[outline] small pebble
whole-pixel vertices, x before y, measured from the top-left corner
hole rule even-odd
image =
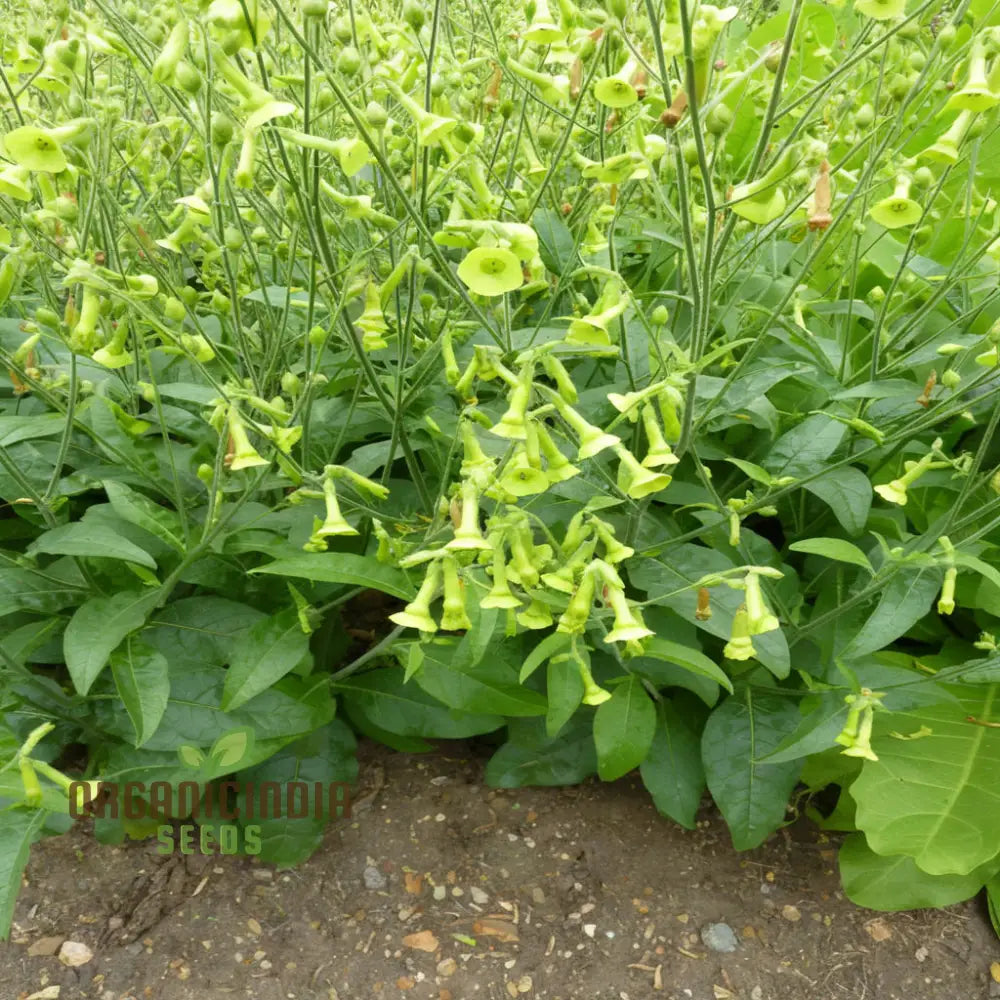
[[[722,923],[713,923],[705,926],[701,931],[701,940],[708,949],[715,952],[730,953],[736,951],[738,944],[736,934],[728,924]]]
[[[366,889],[370,891],[374,891],[383,889],[387,886],[388,882],[387,876],[374,866],[368,866],[364,869],[363,876],[363,882]]]

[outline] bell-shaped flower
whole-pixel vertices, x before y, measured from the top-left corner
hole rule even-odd
[[[570,80],[567,74],[548,74],[534,70],[513,59],[508,58],[503,63],[504,67],[522,79],[534,84],[540,89],[542,99],[547,103],[553,105],[565,105],[570,103]]]
[[[624,313],[628,306],[628,297],[623,293],[620,283],[609,281],[604,287],[600,296],[589,314],[571,320],[569,330],[565,340],[567,344],[590,346],[609,346],[611,342],[609,331],[609,324]]]
[[[390,90],[412,119],[417,129],[417,144],[422,147],[438,146],[460,125],[457,119],[438,115],[426,109],[411,97],[400,87],[391,81],[387,81]]]
[[[442,572],[440,560],[433,560],[429,564],[423,581],[414,599],[405,606],[403,610],[390,615],[388,620],[403,627],[414,628],[426,633],[435,633],[439,627],[430,613],[430,606],[436,595],[441,583]]]
[[[611,109],[621,109],[629,107],[639,101],[639,93],[632,80],[641,72],[641,67],[634,56],[629,58],[621,69],[613,75],[599,80],[594,87],[594,96],[599,103]]]
[[[563,39],[565,34],[553,17],[546,0],[534,0],[534,14],[530,23],[521,33],[521,37],[527,41],[537,44],[548,45]]]
[[[97,330],[100,314],[101,301],[95,289],[85,285],[83,291],[80,309],[76,322],[72,328],[69,347],[73,350],[83,353],[90,353],[96,350],[99,341]]]
[[[591,706],[597,706],[607,701],[612,697],[611,693],[597,684],[592,675],[588,656],[582,655],[574,649],[573,657],[577,663],[584,686],[584,692],[582,703]],[[573,655],[571,654],[559,654],[563,655]]]
[[[572,404],[576,403],[578,398],[577,390],[568,371],[559,359],[551,353],[546,353],[541,356],[542,367],[548,377],[552,379],[560,395],[567,403]]]
[[[885,484],[875,485],[874,489],[876,493],[888,502],[903,506],[907,503],[907,488],[911,485],[930,468],[933,462],[933,454],[928,454],[916,462],[909,461],[904,464],[904,475]]]
[[[544,492],[549,486],[549,478],[541,468],[531,464],[527,451],[523,445],[518,447],[514,454],[506,465],[499,480],[501,486],[507,493],[519,498],[538,494]]]
[[[636,150],[632,150],[598,161],[589,160],[578,153],[573,158],[581,168],[583,178],[596,180],[600,183],[621,185],[630,180],[641,180],[649,177],[649,166],[643,153]]]
[[[626,545],[616,538],[614,528],[609,524],[596,516],[591,522],[598,538],[604,549],[604,561],[611,565],[615,565],[624,561],[634,555],[634,549]]]
[[[615,612],[615,616],[612,629],[604,638],[604,642],[626,642],[638,640],[655,634],[646,627],[627,600],[621,578],[611,565],[602,560],[595,560],[591,565],[593,572],[600,578],[605,598]]]
[[[498,423],[490,428],[490,433],[502,438],[513,440],[525,440],[527,436],[527,409],[531,398],[534,364],[529,362],[521,367],[508,399],[508,407]]]
[[[923,215],[923,210],[919,203],[909,197],[911,180],[906,174],[897,177],[893,195],[883,199],[874,205],[870,211],[871,217],[886,229],[893,229],[911,226],[919,222]]]
[[[280,128],[279,132],[282,138],[302,148],[322,152],[335,157],[345,175],[351,178],[372,160],[370,149],[366,143],[358,137],[344,137],[334,140],[328,138],[286,128]],[[330,194],[330,190],[324,187],[325,193]]]
[[[473,627],[467,613],[465,585],[460,576],[457,560],[451,556],[445,556],[442,561],[443,567],[444,589],[440,627],[447,631],[464,631]]]
[[[941,592],[937,605],[938,614],[949,615],[953,613],[955,609],[955,588],[957,576],[957,568],[954,566],[949,566],[946,570]]]
[[[723,654],[726,658],[736,660],[745,660],[754,658],[756,654],[750,633],[748,612],[745,605],[741,605],[734,617],[729,640],[723,650]]]
[[[732,189],[727,199],[727,205],[737,215],[757,225],[766,225],[782,215],[787,205],[787,200],[779,184],[792,174],[795,146],[790,146],[783,152],[769,169],[758,179],[737,185]]]
[[[473,420],[466,418],[461,420],[461,429],[463,444],[463,461],[460,467],[460,475],[464,479],[473,481],[482,490],[491,478],[496,466],[496,461],[485,454],[475,433]]]
[[[539,421],[534,425],[538,443],[541,453],[545,460],[545,474],[550,484],[564,481],[574,477],[580,473],[580,469],[571,463],[554,442],[544,424]]]
[[[670,475],[654,472],[640,463],[627,448],[619,444],[614,449],[619,461],[617,480],[618,488],[630,498],[638,500],[665,489],[673,479]]]
[[[324,479],[323,490],[325,509],[325,516],[322,521],[317,516],[314,520],[313,529],[307,544],[308,551],[322,551],[327,548],[327,538],[348,535],[358,535],[359,533],[343,516],[340,510],[335,484],[332,476],[328,476]]]
[[[872,749],[870,743],[873,725],[874,709],[882,707],[881,702],[884,693],[862,688],[860,694],[850,694],[845,697],[845,702],[850,706],[844,727],[840,733],[834,738],[834,742],[845,747],[842,755],[877,761],[878,757]]]
[[[511,590],[507,577],[505,552],[500,535],[495,538],[491,537],[493,548],[492,569],[492,587],[490,591],[480,602],[480,608],[489,608],[510,609],[520,607],[522,602]]]
[[[607,448],[619,444],[621,439],[615,435],[606,433],[600,428],[591,424],[573,408],[563,401],[557,393],[545,386],[538,387],[554,405],[561,418],[569,425],[577,437],[579,444],[577,459],[581,461],[595,456]]]
[[[520,261],[512,251],[501,247],[491,247],[481,246],[473,249],[467,254],[460,264],[457,271],[459,277],[472,292],[489,297],[501,295],[515,290],[523,285],[524,277]]]
[[[92,360],[108,369],[118,369],[133,364],[134,360],[133,354],[125,349],[125,344],[128,332],[128,325],[124,318],[119,323],[111,340],[92,355]]]
[[[254,427],[265,437],[274,444],[278,451],[284,455],[290,455],[292,449],[302,436],[303,429],[301,425],[286,427],[273,424],[262,424],[254,422]]]
[[[595,591],[595,572],[588,567],[583,573],[566,609],[558,620],[556,631],[564,633],[577,634],[584,632],[593,607]]]
[[[971,111],[962,111],[944,134],[919,154],[920,158],[952,165],[958,162],[961,147],[974,121],[975,113]]]
[[[963,87],[952,94],[945,108],[963,111],[981,112],[989,109],[1000,103],[1000,95],[992,90],[987,74],[987,50],[984,43],[977,41],[971,49],[967,81]]]
[[[271,464],[259,454],[251,443],[243,419],[235,405],[230,405],[227,414],[227,422],[230,439],[230,448],[227,454],[228,466],[232,471],[260,466],[266,466]]]
[[[22,126],[7,133],[3,138],[3,146],[6,153],[15,164],[34,172],[59,173],[66,169],[67,162],[60,143],[53,135],[51,131],[31,126]]]
[[[546,554],[545,547],[533,545],[530,527],[526,523],[511,530],[508,536],[511,555],[511,561],[507,570],[524,588],[531,588],[537,585],[541,571],[550,556]]]
[[[163,48],[153,63],[151,71],[151,78],[154,83],[172,83],[175,72],[183,57],[187,48],[189,31],[186,17],[182,13],[171,31]]]
[[[489,550],[490,546],[489,542],[483,537],[479,522],[479,502],[478,490],[475,483],[471,480],[466,480],[462,483],[461,492],[461,518],[459,526],[454,530],[454,538],[444,547],[449,550]]]
[[[380,293],[377,285],[373,281],[369,281],[366,287],[364,310],[355,322],[355,326],[362,332],[362,347],[367,352],[386,348],[388,344],[383,335],[389,330],[382,310]]]
[[[30,172],[27,167],[11,165],[0,171],[0,194],[24,202],[31,200],[32,192],[29,182]]]
[[[749,620],[749,634],[754,636],[778,629],[780,625],[778,620],[769,610],[764,601],[759,573],[751,571],[744,578],[746,612]]]
[[[899,19],[904,15],[906,0],[855,0],[854,9],[865,17],[878,21]]]
[[[517,620],[524,628],[534,630],[548,628],[553,624],[553,618],[547,605],[538,599],[532,599],[528,607],[516,615]]]
[[[679,460],[672,450],[664,435],[652,404],[645,404],[642,409],[642,420],[648,443],[648,450],[642,461],[642,465],[648,468],[657,468],[677,464]]]

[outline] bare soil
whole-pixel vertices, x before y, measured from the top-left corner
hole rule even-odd
[[[362,801],[352,817],[330,827],[323,848],[298,870],[277,871],[243,857],[159,856],[152,841],[100,848],[84,824],[34,847],[10,942],[0,946],[0,1000],[17,1000],[59,985],[59,1000],[210,1000],[242,996],[260,1000],[473,1000],[579,1000],[975,1000],[997,995],[988,970],[1000,953],[980,900],[938,912],[880,914],[855,908],[839,891],[835,839],[803,824],[784,830],[755,852],[736,854],[718,813],[706,805],[697,830],[688,832],[658,816],[636,777],[566,789],[492,790],[482,784],[482,761],[473,747],[460,743],[424,757],[400,756],[371,746],[362,748]],[[84,966],[66,969],[55,956],[30,955],[42,939],[82,941],[96,953]],[[702,941],[701,930],[720,921],[731,927],[739,944],[732,953],[711,952]]]

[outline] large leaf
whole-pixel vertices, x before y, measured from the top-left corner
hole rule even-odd
[[[262,612],[250,606],[216,596],[202,596],[183,599],[170,604],[152,616],[142,637],[161,650],[171,663],[180,662],[221,665],[230,662],[237,641],[256,623],[266,617]]]
[[[785,476],[802,477],[818,471],[839,445],[846,431],[845,425],[820,414],[808,417],[780,437],[775,443],[763,463],[776,477]]]
[[[21,877],[28,860],[31,846],[41,833],[47,814],[44,809],[30,810],[18,808],[9,808],[0,812],[0,939],[6,940],[10,929],[15,903],[21,887]]]
[[[730,678],[715,662],[698,650],[654,635],[644,643],[642,656],[667,661],[694,673],[710,679],[732,693],[733,688]]]
[[[658,811],[688,829],[695,829],[695,818],[705,786],[705,778],[701,755],[700,734],[691,722],[689,715],[682,714],[672,701],[664,701],[658,707],[658,719],[655,734],[647,756],[640,766],[642,779]]]
[[[405,737],[459,739],[496,730],[504,724],[503,716],[495,713],[478,714],[452,710],[424,691],[415,681],[403,683],[403,670],[393,667],[371,671],[336,682],[333,687],[341,696],[345,708],[351,717],[360,716],[378,728]]]
[[[546,719],[547,734],[551,738],[555,738],[576,711],[582,701],[585,691],[579,664],[576,658],[570,655],[557,655],[550,659],[547,666],[547,680],[546,689],[548,704]]]
[[[510,728],[510,739],[497,751],[486,765],[485,779],[488,784],[496,787],[509,788],[528,786],[552,786],[576,784],[596,772],[597,762],[589,715],[580,715],[554,739],[547,739],[543,720],[517,720]]]
[[[873,495],[873,490],[869,479],[863,472],[852,466],[844,466],[824,474],[803,484],[805,489],[812,493],[829,506],[839,522],[850,535],[857,536],[863,531],[870,511]]]
[[[236,709],[287,674],[302,660],[309,650],[309,640],[302,630],[296,608],[289,608],[256,623],[239,638],[234,645],[223,691],[222,708],[226,711]]]
[[[997,685],[982,687],[956,687],[951,689],[959,701],[880,715],[872,743],[879,760],[866,762],[859,778],[851,785],[851,794],[857,803],[857,826],[864,832],[872,850],[881,855],[907,855],[925,872],[939,875],[966,875],[1000,853],[1000,731],[970,720],[992,721],[1000,704]],[[891,732],[907,735],[928,730],[919,739],[903,740],[892,737]]]
[[[159,591],[147,592],[122,591],[110,597],[92,598],[79,607],[66,627],[63,640],[65,662],[76,691],[85,696],[106,664],[111,653],[127,635],[142,626],[158,598]]]
[[[920,869],[911,857],[903,855],[884,856],[877,854],[868,847],[863,834],[855,833],[847,837],[839,851],[839,866],[845,894],[857,905],[880,911],[896,911],[927,907],[944,907],[969,899],[981,890],[985,882],[1000,869],[1000,857],[964,875],[932,875]]]
[[[167,705],[170,688],[168,665],[166,658],[155,648],[128,635],[120,648],[112,653],[109,659],[115,686],[135,729],[135,746],[140,747],[150,738],[157,728]]]
[[[639,678],[632,675],[625,681],[617,685],[611,698],[599,706],[594,718],[594,739],[598,760],[598,773],[602,780],[609,781],[619,778],[640,765],[650,750],[656,727],[656,713],[654,705]]]
[[[780,696],[760,694],[748,688],[739,694],[728,698],[711,713],[703,733],[701,747],[708,787],[729,826],[735,849],[742,850],[759,846],[782,822],[790,794],[798,778],[800,764],[796,761],[774,764],[757,763],[759,759],[769,754],[800,721],[796,704]]]
[[[846,659],[857,658],[881,649],[905,633],[930,610],[931,605],[940,587],[940,572],[935,567],[902,567],[888,582],[880,594],[878,604],[866,622],[841,654]]]
[[[28,550],[29,554],[43,553],[114,559],[130,562],[152,569],[156,569],[156,562],[149,553],[126,539],[106,525],[78,521],[51,529],[38,537]]]
[[[303,553],[298,556],[282,559],[254,569],[249,572],[304,578],[321,582],[341,583],[372,588],[405,600],[411,600],[416,590],[402,571],[378,562],[373,556],[329,552],[325,553]]]
[[[268,863],[284,866],[299,864],[311,855],[321,844],[326,823],[336,818],[338,795],[330,795],[332,784],[352,785],[358,777],[354,735],[344,723],[334,719],[313,733],[286,746],[262,764],[240,773],[244,789],[237,801],[245,834],[250,826],[255,827],[260,844],[260,859]],[[306,783],[309,795],[307,816],[291,816],[287,807],[287,791],[293,782]],[[281,790],[280,809],[275,816],[269,808],[261,809],[262,788],[265,782],[276,782]],[[247,788],[252,791],[255,800],[248,802]],[[316,784],[322,792],[317,807]],[[248,805],[253,807],[251,816],[246,815]],[[269,798],[264,805],[272,805]]]
[[[180,520],[175,513],[155,503],[144,495],[133,490],[124,484],[113,480],[105,480],[103,485],[114,512],[120,517],[142,528],[160,539],[178,551],[183,551],[184,544],[180,536]]]
[[[575,245],[572,233],[558,213],[551,209],[537,209],[532,217],[532,223],[539,239],[539,255],[548,270],[557,276],[572,267],[576,257]]]
[[[864,552],[851,543],[842,539],[819,537],[793,542],[788,548],[792,551],[818,555],[836,561],[848,563],[862,567],[871,574],[873,570],[870,562]]]

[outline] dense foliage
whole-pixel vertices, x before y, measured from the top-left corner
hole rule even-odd
[[[1000,654],[1000,479],[994,435],[1000,415],[997,189],[1000,184],[1000,20],[990,3],[795,0],[721,8],[679,0],[380,3],[195,0],[58,0],[18,12],[4,40],[0,182],[0,359],[10,376],[0,395],[0,930],[6,929],[30,843],[67,827],[69,775],[115,783],[214,779],[352,781],[355,731],[411,753],[442,739],[492,735],[488,780],[502,786],[616,779],[637,767],[660,812],[690,827],[707,786],[738,848],[752,848],[801,810],[847,836],[840,856],[846,892],[860,904],[883,909],[948,904],[989,886],[1000,908]],[[324,818],[261,820],[263,858],[293,864],[319,845]],[[177,812],[162,802],[147,820],[96,820],[101,840],[144,835]]]

